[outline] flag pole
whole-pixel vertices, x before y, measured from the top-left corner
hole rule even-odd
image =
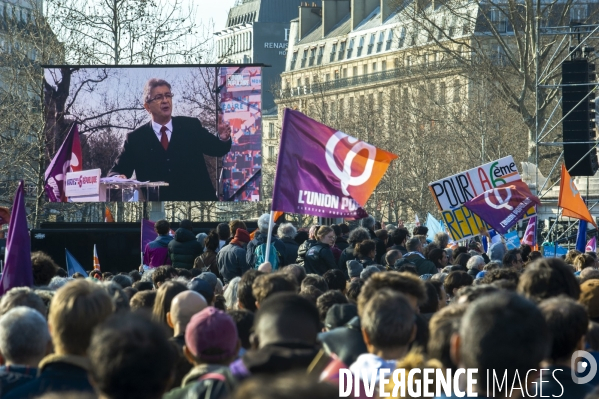
[[[272,207],[271,205],[271,210],[269,216],[269,222],[267,239],[266,246],[265,258],[265,262],[269,262],[271,240],[274,224],[273,220],[274,214],[274,210],[273,212]]]

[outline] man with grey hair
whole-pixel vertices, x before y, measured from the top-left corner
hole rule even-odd
[[[256,255],[255,250],[259,247],[267,242],[268,230],[269,230],[270,214],[266,213],[259,217],[258,222],[257,222],[259,231],[255,233],[254,239],[249,242],[246,249],[246,259],[247,263],[250,268],[256,268],[260,265],[256,265]],[[286,258],[286,248],[284,243],[273,235],[271,238],[271,245],[273,245],[277,252],[280,266],[284,266],[288,263],[284,263]],[[267,262],[270,259],[266,259]]]
[[[47,308],[41,297],[28,287],[14,287],[2,296],[0,303],[0,315],[3,315],[13,308],[20,306],[25,306],[37,310],[42,316],[47,317]]]
[[[369,215],[369,216],[361,220],[361,226],[368,230],[370,237],[376,244],[376,249],[375,262],[380,264],[382,258],[386,251],[386,244],[376,236],[375,231],[375,227],[376,221],[373,216]]]
[[[409,252],[403,257],[409,262],[414,264],[419,275],[421,276],[425,274],[434,274],[438,273],[437,268],[434,263],[424,257],[422,253],[423,246],[421,241],[419,237],[413,237],[408,241],[407,248]]]
[[[476,275],[481,271],[482,271],[485,264],[484,258],[480,255],[476,255],[471,257],[468,261],[466,265],[468,272],[466,272],[474,278],[472,279],[476,278]]]
[[[284,264],[287,265],[295,263],[298,253],[299,245],[294,239],[297,234],[297,229],[290,223],[284,223],[279,226],[277,233],[278,237],[283,243],[285,247],[285,257],[283,261]]]
[[[38,364],[52,349],[50,336],[46,320],[37,310],[23,306],[18,306],[5,313],[0,319],[0,349],[3,365],[0,369],[0,391],[3,395],[17,387],[32,380],[36,376]]]
[[[160,197],[149,199],[164,201],[216,201],[217,197],[209,174],[207,170],[203,155],[222,157],[230,151],[232,145],[230,127],[221,124],[218,129],[218,135],[214,135],[204,128],[197,118],[180,116],[172,117],[173,95],[170,84],[164,80],[152,78],[144,86],[143,106],[150,115],[151,121],[128,133],[122,148],[108,175],[129,178],[135,173],[137,181],[163,181],[169,183],[169,186],[160,188]]]

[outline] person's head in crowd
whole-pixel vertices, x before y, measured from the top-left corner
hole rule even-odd
[[[390,232],[398,228],[397,227],[397,226],[393,224],[388,224],[384,226],[385,229]]]
[[[468,253],[468,248],[464,246],[459,246],[453,250],[453,261],[455,261],[460,254],[464,253]]]
[[[250,338],[255,317],[253,312],[247,310],[241,309],[236,310],[231,310],[227,312],[231,317],[234,321],[236,325],[241,346],[245,351],[251,348]]]
[[[39,295],[34,292],[30,287],[14,287],[4,294],[0,300],[0,315],[3,315],[13,308],[24,306],[37,310],[45,319],[47,316],[47,307]]]
[[[111,281],[116,284],[118,284],[121,288],[125,289],[123,288],[131,287],[133,283],[132,279],[128,276],[124,275],[116,275]]]
[[[581,271],[587,268],[595,268],[596,264],[596,259],[594,258],[590,255],[586,253],[578,255],[574,260],[573,264],[577,271]]]
[[[440,249],[444,249],[448,246],[449,242],[449,236],[447,233],[443,232],[438,232],[440,233],[436,233],[433,239],[433,243],[435,243]]]
[[[309,300],[291,292],[287,293],[278,293],[265,300],[255,315],[254,330],[254,335],[251,348],[262,348],[267,345],[295,342],[314,347],[317,343],[317,335],[321,330],[318,310]]]
[[[53,277],[48,285],[47,284],[48,289],[52,290],[56,290],[65,285],[69,280],[65,277],[61,277],[57,275]]]
[[[201,244],[200,245],[202,249],[202,253],[204,251],[205,247],[205,241],[208,235],[207,233],[201,232],[196,235],[196,241]]]
[[[316,234],[317,240],[321,243],[331,246],[334,246],[336,239],[336,237],[334,231],[331,227],[322,225],[318,230]]]
[[[170,228],[170,224],[167,220],[163,219],[157,221],[154,225],[154,230],[157,234],[161,236],[165,236],[169,234]]]
[[[409,238],[409,233],[407,229],[403,228],[396,228],[390,235],[390,241],[396,246],[400,246],[405,247],[407,239]]]
[[[518,284],[521,278],[520,273],[516,269],[512,268],[504,268],[500,267],[502,268],[497,268],[487,271],[481,281],[481,284],[491,284],[502,280],[510,282],[512,287],[508,290],[514,291]]]
[[[409,239],[407,243],[407,250],[410,252],[422,252],[423,245],[419,237],[414,237],[410,239]]]
[[[179,228],[182,228],[191,231],[193,234],[193,228],[192,221],[187,219],[183,219],[179,224]]]
[[[504,256],[507,250],[506,245],[502,242],[497,242],[493,244],[491,244],[489,251],[489,257],[492,262],[496,262],[502,265]]]
[[[266,299],[276,293],[283,292],[291,292],[295,293],[297,288],[296,289],[295,279],[290,276],[283,274],[265,274],[257,277],[252,284],[252,291],[253,295],[256,299],[256,307],[259,308],[261,303]]]
[[[354,248],[354,255],[359,259],[365,259],[367,258],[374,259],[376,252],[376,243],[372,240],[364,240],[364,241],[357,243]]]
[[[468,261],[466,265],[467,269],[470,270],[475,270],[482,271],[485,263],[483,256],[477,255],[476,256],[472,256]]]
[[[50,282],[52,278],[57,274],[58,267],[51,257],[44,253],[45,252],[37,251],[31,254],[32,267],[33,271],[33,282],[35,286],[47,286]]]
[[[237,308],[237,304],[238,300],[237,293],[238,288],[241,277],[237,276],[230,281],[227,285],[226,289],[224,291],[223,295],[226,301],[226,305],[227,309],[232,310]]]
[[[588,330],[589,319],[585,308],[569,297],[561,296],[547,299],[543,301],[539,304],[539,308],[545,319],[547,328],[550,335],[551,348],[547,358],[549,364],[569,367],[573,352],[577,350],[585,350],[584,342],[585,336]]]
[[[73,280],[57,291],[52,300],[49,308],[48,323],[55,353],[59,355],[69,355],[86,356],[93,330],[113,313],[113,305],[109,296],[101,286],[85,280]]]
[[[425,226],[418,226],[414,227],[412,235],[414,236],[418,235],[422,235],[426,236],[428,233],[428,228]]]
[[[121,314],[111,317],[95,329],[90,347],[89,356],[91,363],[90,380],[101,398],[106,399],[158,399],[162,397],[171,381],[172,373],[176,360],[176,352],[161,326],[138,314]]]
[[[436,248],[428,252],[428,259],[434,263],[434,264],[438,269],[442,269],[448,265],[449,258],[448,257],[446,251],[440,248]]]
[[[253,294],[252,289],[253,283],[258,276],[263,275],[263,273],[257,270],[251,269],[243,274],[239,283],[237,291],[238,303],[238,309],[245,309],[254,312],[257,310],[256,303],[256,299]]]
[[[338,397],[338,388],[332,384],[320,381],[314,377],[298,371],[274,376],[266,374],[263,376],[258,376],[248,379],[242,383],[232,396],[232,399],[246,399],[250,398],[269,399],[329,399]]]
[[[543,315],[534,303],[513,293],[501,292],[479,298],[470,305],[462,318],[458,336],[452,339],[451,354],[455,364],[462,368],[477,368],[480,376],[485,376],[493,370],[496,374],[507,377],[507,381],[514,381],[515,375],[523,376],[532,369],[538,369],[547,351],[549,340],[547,328]],[[481,395],[489,392],[486,378],[480,378],[475,390]],[[510,397],[510,384],[504,384],[501,388],[497,387],[498,397]]]
[[[577,250],[573,249],[568,251],[564,260],[567,264],[572,265],[574,264],[574,260],[575,260],[577,256],[581,254],[581,252]]]
[[[357,316],[357,306],[352,303],[342,303],[338,304],[334,304],[329,308],[325,317],[324,323],[324,327],[323,331],[329,331],[339,327],[345,326],[350,320]]]
[[[306,276],[306,273],[305,268],[297,264],[291,264],[286,266],[285,266],[281,269],[280,270],[281,273],[285,273],[291,275],[296,279],[297,285],[300,288],[303,281]]]
[[[214,300],[212,306],[215,307],[215,308],[226,312],[228,310],[226,304],[226,299],[221,295],[215,295]]]
[[[299,295],[307,299],[312,303],[315,305],[317,304],[317,300],[323,293],[324,292],[320,290],[314,286],[310,285],[309,285],[300,290]]]
[[[229,225],[225,223],[219,223],[216,228],[216,231],[221,241],[225,241],[229,238],[231,233]]]
[[[175,278],[175,280],[180,281],[186,280],[188,281],[192,279],[190,278],[193,278],[191,271],[187,269],[181,268],[176,268],[177,278]]]
[[[58,267],[56,270],[56,276],[64,278],[66,278],[68,277],[68,273],[65,269]]]
[[[308,274],[303,280],[301,286],[301,290],[302,290],[309,285],[314,286],[320,290],[320,291],[325,292],[329,290],[329,287],[326,281],[323,277],[316,274]]]
[[[371,215],[368,216],[360,220],[360,226],[368,230],[370,230],[374,232],[375,228],[376,221],[375,218]]]
[[[463,253],[458,255],[456,259],[454,260],[453,264],[460,267],[461,270],[464,271],[468,270],[467,268],[467,264],[470,259],[471,259],[471,255],[467,253]]]
[[[87,278],[83,274],[79,272],[74,272],[76,273],[73,273],[72,277],[73,279],[77,279],[82,278],[82,279]]]
[[[280,239],[284,239],[285,238],[293,240],[297,234],[297,229],[290,223],[284,223],[280,225],[278,229],[277,234]]]
[[[214,304],[215,299],[216,295],[210,284],[205,280],[199,278],[195,278],[187,284],[187,288],[196,292],[203,296],[207,302],[210,306]]]
[[[390,289],[382,289],[375,293],[365,304],[361,314],[361,330],[368,352],[377,355],[385,360],[398,360],[407,354],[408,346],[414,339],[416,335],[415,312],[406,296]]]
[[[376,237],[386,245],[387,244],[389,235],[388,236],[388,231],[384,229],[378,229],[380,230],[376,230],[375,233]]]
[[[46,319],[40,312],[30,307],[22,306],[17,306],[0,315],[0,358],[4,366],[19,365],[33,368],[37,368],[39,363],[45,356],[51,352],[51,340]]]
[[[591,256],[596,260],[598,259],[597,254],[595,251],[585,251],[585,253]]]
[[[105,281],[111,281],[113,277],[113,274],[110,272],[103,272],[102,275],[102,280]]]
[[[526,244],[521,244],[520,249],[519,247],[522,257],[524,263],[525,263],[529,261],[529,256],[532,251],[532,247],[530,245]]]
[[[535,260],[543,258],[543,256],[541,252],[537,251],[531,251],[531,252],[528,257],[529,263],[535,261]]]
[[[173,336],[173,329],[167,324],[167,314],[170,310],[172,301],[175,296],[180,293],[187,290],[187,288],[184,284],[177,282],[167,281],[158,288],[156,297],[152,313],[152,317],[154,321],[163,325],[167,328],[171,336]]]
[[[240,341],[235,321],[227,313],[213,307],[208,307],[193,316],[189,322],[185,331],[185,342],[184,353],[189,362],[195,365],[206,364],[228,365],[236,358],[240,347]]]
[[[474,279],[468,273],[461,271],[454,271],[449,273],[445,280],[443,284],[447,295],[453,298],[461,287],[472,285]]]
[[[360,273],[364,270],[364,266],[358,261],[354,259],[346,261],[346,265],[350,281],[352,281],[357,278],[360,278]]]
[[[599,323],[590,320],[587,333],[585,339],[588,349],[595,351],[599,351]]]
[[[346,292],[346,298],[347,296],[349,302],[355,304],[357,304],[358,298],[362,288],[364,286],[365,282],[365,281],[360,278],[358,278],[353,280],[348,284]]]
[[[430,244],[423,246],[422,255],[427,259],[429,258],[429,254],[434,250],[439,248],[437,245],[437,244],[431,242]]]
[[[340,223],[339,226],[341,230],[341,235],[345,238],[349,237],[350,229],[347,223]]]
[[[561,295],[565,295],[577,301],[580,295],[580,287],[570,268],[562,259],[554,258],[542,258],[527,266],[520,278],[517,289],[518,293],[533,301],[538,302],[548,298]]]
[[[579,279],[580,284],[584,283],[586,281],[594,279],[599,279],[599,270],[594,268],[584,268],[580,273],[580,281]]]
[[[121,286],[117,284],[112,281],[106,281],[101,283],[101,286],[105,289],[107,293],[110,297],[113,305],[113,312],[130,311],[129,298],[125,293],[121,287]]]
[[[197,278],[207,281],[210,285],[215,294],[218,294],[217,289],[217,284],[218,279],[216,275],[214,273],[210,272],[202,272]]]
[[[247,231],[248,230],[246,225],[243,221],[239,220],[233,220],[229,222],[230,237],[234,237],[236,233],[237,229],[242,229]]]
[[[136,282],[141,280],[141,275],[139,271],[135,270],[132,271],[128,273],[128,274],[131,279],[132,279],[132,284]]]
[[[309,238],[311,240],[316,240],[316,234],[318,230],[320,227],[320,225],[311,225],[308,232]]]
[[[424,282],[417,277],[409,273],[391,271],[384,273],[376,273],[364,284],[358,298],[358,313],[362,318],[365,305],[376,292],[382,289],[387,288],[405,295],[416,312],[419,308],[418,304],[426,301],[426,291],[424,286]]]
[[[309,236],[308,232],[302,229],[303,230],[298,230],[298,231],[294,239],[295,242],[300,245],[304,243],[307,239],[308,241]]]
[[[142,310],[151,313],[153,309],[156,297],[156,291],[152,290],[146,290],[142,291],[138,291],[129,301],[131,311],[135,311]]]
[[[161,266],[153,270],[152,277],[152,282],[157,290],[161,285],[177,276],[176,270],[171,266]]]
[[[362,227],[359,227],[354,229],[349,233],[348,242],[351,246],[354,246],[362,241],[370,239],[370,235],[367,229],[366,229]]]
[[[345,276],[341,270],[337,269],[332,269],[324,273],[323,277],[327,283],[329,290],[337,290],[341,292],[341,293],[345,293],[346,285],[346,281]]]
[[[130,302],[131,298],[138,292],[135,288],[131,287],[126,287],[128,288],[124,288],[123,291],[126,295],[128,299],[128,302]]]
[[[94,269],[89,273],[89,277],[98,280],[102,280],[102,272],[101,274],[100,270]]]
[[[373,265],[369,265],[364,268],[364,269],[360,274],[360,279],[367,281],[370,277],[376,273],[382,272],[381,271],[377,266]]]
[[[220,243],[220,240],[216,230],[211,230],[205,238],[203,244],[206,252],[216,252],[219,247]]]
[[[439,308],[440,299],[436,288],[430,281],[426,281],[425,284],[426,296],[426,300],[420,304],[420,312],[423,314],[429,314],[437,312]]]
[[[492,261],[485,264],[485,266],[483,268],[484,271],[489,271],[502,268],[502,263],[500,262],[496,262]]]
[[[331,290],[324,293],[317,298],[316,304],[321,322],[324,324],[326,316],[328,311],[333,305],[338,304],[344,304],[348,303],[348,301],[344,294],[337,290]]]
[[[387,268],[392,268],[397,260],[401,259],[403,255],[402,254],[399,250],[395,249],[390,249],[385,253],[384,257],[384,261]]]
[[[342,238],[342,233],[341,228],[340,226],[336,224],[332,224],[330,227],[332,228],[336,236],[337,241],[338,240],[341,238]]]
[[[139,292],[149,290],[153,290],[154,287],[152,282],[148,281],[137,281],[131,286],[134,288]]]
[[[441,309],[447,306],[447,295],[446,293],[442,282],[438,280],[433,280],[432,278],[427,282],[430,284],[435,288],[439,302],[438,305],[438,309]]]
[[[270,216],[270,214],[266,213],[261,215],[258,219],[257,223],[258,227],[260,233],[264,234],[268,234],[269,225],[271,221]]]
[[[450,354],[451,339],[459,330],[461,320],[468,306],[467,304],[453,304],[440,310],[433,315],[429,323],[429,329],[430,335],[427,347],[428,355],[432,358],[438,359],[445,368],[456,370],[457,366],[453,361]]]
[[[486,295],[500,291],[500,288],[494,285],[490,284],[484,284],[480,285],[475,285],[465,286],[461,288],[457,291],[456,298],[456,302],[460,304],[465,303],[470,303],[479,298]]]
[[[503,267],[508,268],[513,268],[517,270],[517,271],[521,271],[524,263],[520,249],[511,249],[506,252],[502,260]]]
[[[171,302],[170,309],[166,316],[166,320],[169,327],[173,329],[173,336],[180,336],[184,335],[186,327],[192,316],[209,306],[206,300],[201,294],[191,290],[186,290],[176,295]]]
[[[581,293],[578,302],[584,306],[587,312],[589,319],[593,321],[599,322],[599,280],[594,279],[583,282],[580,286]]]

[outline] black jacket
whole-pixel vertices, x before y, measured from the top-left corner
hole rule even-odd
[[[349,247],[349,243],[348,242],[345,238],[341,237],[337,237],[336,240],[335,245],[342,251],[348,247]]]
[[[217,197],[209,174],[207,170],[203,154],[216,157],[220,157],[229,152],[232,144],[231,140],[223,141],[203,128],[198,118],[182,117],[172,117],[173,129],[168,149],[164,150],[153,129],[150,121],[128,134],[119,155],[110,171],[108,176],[123,174],[130,178],[135,170],[137,181],[166,181],[170,186],[160,188],[160,201],[216,201]]]
[[[381,260],[384,254],[386,253],[387,249],[385,243],[377,237],[373,230],[369,230],[369,235],[370,233],[371,240],[375,241],[376,245],[376,251],[375,262],[378,264],[382,264]]]
[[[37,368],[18,365],[10,365],[0,367],[0,395],[6,395],[10,391],[33,380],[36,376],[37,372]]]
[[[46,393],[76,391],[90,393],[94,392],[88,378],[89,359],[78,356],[69,356],[49,355],[40,362],[39,373],[37,378],[19,387],[14,389],[7,394],[2,396],[3,399],[15,399],[36,398]]]
[[[266,244],[267,240],[267,235],[260,232],[257,232],[253,240],[249,242],[246,248],[246,261],[249,268],[256,268],[261,265],[256,265],[256,260],[255,249],[262,244]],[[279,260],[282,265],[286,255],[286,248],[281,240],[273,236],[271,239],[271,245],[273,245],[277,251],[279,256]]]
[[[287,265],[296,263],[298,253],[299,245],[296,241],[287,237],[281,238],[281,240],[285,247],[285,254],[283,262],[283,265]]]
[[[354,363],[360,354],[367,353],[367,349],[362,337],[360,320],[357,315],[344,326],[336,328],[330,331],[321,333],[318,336],[327,354],[335,354],[348,366]]]
[[[319,242],[309,248],[305,256],[304,267],[307,274],[311,273],[321,275],[321,276],[329,270],[336,269],[337,267],[330,245]]]
[[[338,263],[338,268],[342,270],[342,271],[346,271],[347,269],[347,261],[352,260],[356,260],[357,258],[354,254],[354,245],[350,244],[347,248],[343,250],[340,256]]]
[[[296,263],[301,266],[304,266],[305,262],[305,257],[307,252],[309,248],[317,243],[317,242],[318,241],[309,239],[305,241],[299,246],[297,256]]]
[[[169,254],[173,268],[179,268],[192,269],[196,258],[202,254],[203,248],[201,244],[196,239],[195,235],[190,231],[180,227],[175,233],[175,238],[169,242],[168,246]]]

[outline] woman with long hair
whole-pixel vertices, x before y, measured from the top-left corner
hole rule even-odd
[[[168,325],[167,318],[167,314],[170,310],[171,302],[176,295],[187,290],[187,287],[182,283],[171,281],[167,281],[158,288],[152,312],[152,319],[157,322],[164,325],[168,330],[172,337],[174,333],[173,328]]]
[[[217,277],[221,278],[216,259],[217,250],[219,246],[219,237],[216,230],[211,230],[207,236],[204,241],[204,253],[197,257],[194,262],[194,268],[198,268],[203,272],[210,272],[214,273]]]

